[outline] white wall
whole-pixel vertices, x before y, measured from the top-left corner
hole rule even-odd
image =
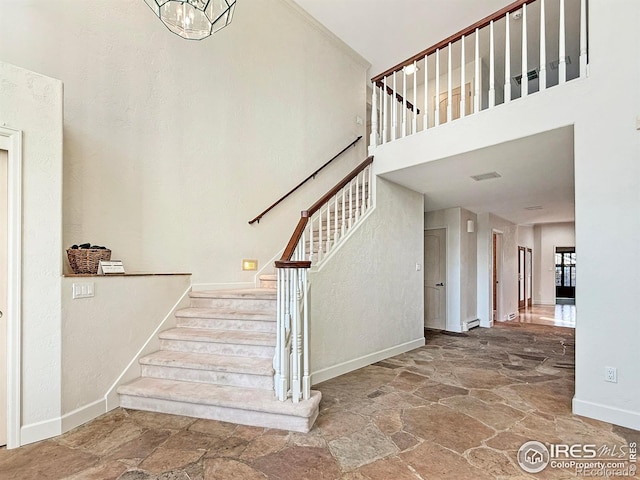
[[[424,213],[425,229],[442,228],[447,229],[447,279],[446,283],[447,301],[447,315],[446,330],[456,332],[463,332],[463,324],[468,321],[477,319],[477,232],[467,233],[467,220],[472,220],[477,224],[477,216],[461,207]]]
[[[107,393],[116,398],[114,385],[133,360],[132,370],[135,378],[141,373],[136,360],[137,353],[149,338],[153,341],[148,351],[159,350],[159,340],[152,334],[166,317],[162,330],[176,325],[172,312],[173,307],[190,286],[190,275],[153,275],[148,276],[68,277],[62,279],[62,398],[63,430],[67,430],[94,416],[117,406],[118,403],[107,405]],[[73,283],[94,283],[95,296],[91,298],[72,299],[72,289]],[[124,377],[123,382],[132,379]]]
[[[416,264],[423,264],[423,196],[391,182],[376,178],[376,208],[331,259],[318,270],[310,272],[311,292],[311,367],[314,384],[380,360],[424,345],[423,292],[424,279],[422,270],[417,271]]]
[[[574,400],[574,412],[640,430],[640,371],[637,360],[637,345],[640,338],[640,325],[633,299],[640,295],[640,274],[636,268],[623,269],[611,268],[609,247],[624,253],[626,265],[640,265],[640,253],[636,246],[640,235],[640,217],[632,206],[640,204],[640,134],[637,128],[637,119],[640,114],[640,90],[634,87],[640,83],[639,31],[636,27],[640,21],[640,3],[633,0],[617,0],[613,3],[606,0],[590,0],[589,5],[589,78],[571,82],[467,118],[378,147],[375,152],[380,174],[420,163],[443,158],[569,125],[574,127],[576,221],[576,248],[581,260],[577,273],[576,389]],[[603,382],[605,366],[618,367],[618,383]],[[616,48],[611,48],[612,37]]]
[[[366,62],[303,15],[289,0],[244,0],[238,3],[232,25],[203,41],[186,41],[170,33],[140,0],[113,0],[106,2],[26,0],[0,3],[0,58],[61,79],[65,82],[64,246],[85,241],[110,246],[115,257],[124,261],[128,271],[192,272],[194,283],[252,282],[252,274],[240,271],[241,258],[257,258],[262,265],[285,246],[301,212],[366,156],[364,141],[256,226],[246,223],[358,136],[365,132],[355,119],[365,115]]]
[[[62,109],[63,95],[61,82],[0,61],[0,125],[23,131],[22,186],[22,316],[20,320],[22,339],[21,432],[23,443],[30,442],[40,431],[52,436],[60,432],[60,424],[49,420],[59,417],[61,409],[61,319],[60,276],[62,268],[62,231],[61,220],[62,198],[62,150],[63,124]]]
[[[575,223],[565,223],[541,224],[534,227],[535,250],[534,251],[534,296],[533,300],[535,304],[542,304],[551,305],[555,304],[556,297],[555,290],[555,247],[570,247],[575,246]],[[579,268],[579,260],[576,267]]]

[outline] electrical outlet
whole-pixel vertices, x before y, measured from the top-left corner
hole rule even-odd
[[[615,383],[617,383],[617,369],[614,367],[605,367],[605,381]]]

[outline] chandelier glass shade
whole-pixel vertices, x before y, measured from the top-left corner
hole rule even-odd
[[[183,38],[187,39],[200,40],[213,34],[231,23],[235,7],[236,0],[144,0],[169,30]]]

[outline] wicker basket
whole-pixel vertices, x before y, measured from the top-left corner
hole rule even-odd
[[[67,256],[72,270],[74,274],[97,274],[100,260],[109,261],[111,257],[111,250],[107,249],[73,249],[67,249]]]

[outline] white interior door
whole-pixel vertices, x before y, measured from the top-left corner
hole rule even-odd
[[[8,179],[7,175],[8,171],[8,155],[6,150],[0,150],[0,446],[6,445],[7,441],[7,330],[7,320],[6,316],[7,306],[8,257],[7,259],[8,247],[7,243],[8,221]]]
[[[446,229],[425,230],[424,252],[425,272],[425,290],[424,294],[425,302],[425,327],[442,330],[446,329]]]

